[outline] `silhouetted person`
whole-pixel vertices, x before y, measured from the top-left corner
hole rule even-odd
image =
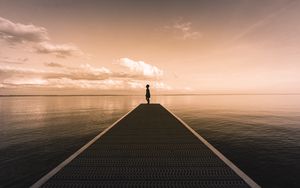
[[[149,87],[150,87],[148,83],[146,86],[146,93],[145,97],[146,95],[147,104],[151,103],[150,102],[150,96],[151,98]]]

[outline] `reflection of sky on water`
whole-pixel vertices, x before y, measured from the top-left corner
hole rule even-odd
[[[248,174],[263,185],[275,187],[273,185],[295,187],[300,183],[296,180],[299,169],[300,133],[300,96],[292,95],[279,95],[275,96],[257,95],[218,95],[212,96],[204,95],[202,96],[153,96],[152,101],[163,104],[191,126]],[[0,97],[0,152],[5,154],[0,156],[0,177],[4,179],[0,181],[1,186],[4,181],[6,186],[13,185],[17,179],[22,186],[29,185],[43,173],[49,170],[88,141],[131,109],[145,101],[144,96],[82,96],[64,97],[60,96],[50,97]],[[18,171],[14,170],[16,166],[20,167]]]
[[[300,171],[300,104],[300,96],[296,95],[218,95],[214,96],[183,96],[173,97],[172,100],[161,98],[164,104],[216,147],[243,170],[264,187],[299,187],[300,184],[298,172]]]

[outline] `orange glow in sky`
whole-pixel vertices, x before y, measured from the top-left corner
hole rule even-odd
[[[31,0],[25,1],[9,0],[0,0],[0,94],[116,94],[140,94],[144,92],[145,85],[149,83],[153,94],[182,93],[186,94],[219,93],[300,93],[300,87],[300,1],[286,0],[260,0],[212,1],[176,0],[172,1],[114,0],[99,1],[93,0],[82,1],[78,0]]]

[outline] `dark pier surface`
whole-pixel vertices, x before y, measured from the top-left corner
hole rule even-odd
[[[150,104],[152,105],[141,104],[128,114],[119,120],[58,166],[38,181],[31,187],[144,187],[201,187],[210,188],[214,187],[223,188],[227,187],[233,188],[260,187],[200,136],[181,120],[159,104]]]

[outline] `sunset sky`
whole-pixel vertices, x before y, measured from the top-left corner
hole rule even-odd
[[[154,94],[174,93],[218,93],[300,93],[300,1],[294,0],[151,0],[0,0],[0,94],[8,94],[12,95],[27,94],[143,94],[147,83]]]

